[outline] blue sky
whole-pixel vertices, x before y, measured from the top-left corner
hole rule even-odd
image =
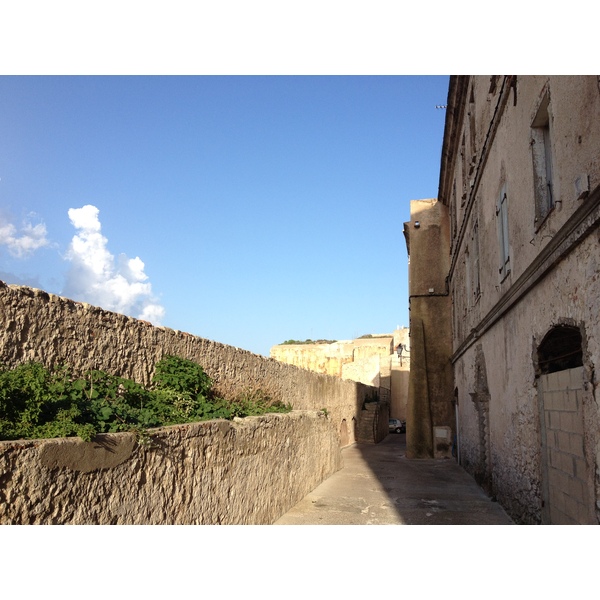
[[[409,200],[436,196],[445,111],[435,107],[447,100],[448,76],[211,76],[31,77],[3,76],[0,85],[0,278],[9,283],[23,283],[268,356],[270,347],[287,339],[348,339],[368,333],[383,333],[408,324],[407,258],[401,224],[409,218]]]

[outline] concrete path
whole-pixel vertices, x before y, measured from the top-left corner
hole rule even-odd
[[[293,524],[339,524],[343,525],[376,524],[435,524],[477,525],[514,524],[499,504],[491,501],[471,477],[453,460],[408,460],[405,456],[405,434],[390,434],[380,444],[356,444],[342,450],[344,467],[320,485],[288,512],[275,522],[276,525]]]

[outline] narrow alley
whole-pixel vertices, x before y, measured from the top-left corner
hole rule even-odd
[[[380,525],[391,524],[422,525],[506,525],[514,523],[498,503],[492,501],[466,472],[453,460],[408,460],[405,455],[406,447],[405,434],[389,434],[380,444],[356,444],[342,450],[344,467],[324,482],[274,523],[278,525],[297,524]]]

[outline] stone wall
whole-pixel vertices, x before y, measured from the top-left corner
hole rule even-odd
[[[379,386],[379,372],[377,360],[389,358],[393,351],[394,335],[379,335],[369,338],[361,338],[330,343],[300,344],[283,344],[271,347],[270,356],[281,362],[293,365],[319,373],[323,373],[357,381],[370,385]]]
[[[318,373],[336,376],[341,376],[343,365],[352,361],[352,348],[349,342],[336,342],[327,344],[284,344],[275,346],[270,349],[270,357],[283,363],[292,365]]]
[[[10,367],[28,361],[38,361],[48,367],[65,364],[79,375],[90,369],[99,369],[149,385],[157,362],[168,353],[198,362],[213,380],[215,392],[229,399],[248,389],[260,389],[297,409],[288,415],[275,414],[232,421],[212,421],[154,430],[150,447],[138,445],[133,434],[106,434],[87,444],[77,438],[6,442],[0,442],[0,523],[234,524],[270,524],[341,466],[340,446],[355,443],[365,397],[373,394],[373,387],[332,376],[315,373],[243,350],[176,331],[26,287],[0,283],[0,362]],[[380,441],[379,427],[366,441]]]
[[[200,338],[184,332],[153,326],[149,323],[23,286],[10,285],[0,282],[0,362],[11,367],[26,361],[37,361],[48,367],[66,363],[79,375],[90,369],[98,369],[133,380],[146,385],[151,381],[155,364],[166,355],[175,355],[198,362],[213,380],[215,392],[228,399],[247,389],[260,389],[298,409],[319,410],[326,407],[332,424],[339,434],[343,422],[349,423],[359,419],[364,398],[372,388],[353,381],[345,381],[333,376],[318,374],[237,348]],[[349,444],[356,442],[352,433],[348,439]]]
[[[341,378],[355,381],[359,381],[368,385],[372,385],[379,388],[382,384],[382,363],[389,363],[390,357],[383,358],[378,355],[373,355],[343,365]]]
[[[450,359],[452,352],[452,336],[451,303],[446,284],[446,277],[449,266],[449,216],[447,207],[435,199],[411,200],[411,220],[403,225],[409,254],[409,297],[411,344],[411,367],[408,386],[408,399],[406,412],[407,428],[407,458],[450,458],[452,450],[452,436],[455,429],[455,419],[452,402],[453,398],[453,377]]]
[[[317,411],[295,411],[288,414],[275,414],[230,421],[219,420],[153,430],[151,446],[138,445],[133,433],[101,434],[94,442],[86,443],[77,438],[8,442],[0,442],[0,524],[271,524],[323,481],[341,467],[341,455],[337,435],[328,418]]]

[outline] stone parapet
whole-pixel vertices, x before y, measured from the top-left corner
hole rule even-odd
[[[271,524],[329,476],[341,468],[341,455],[337,435],[328,418],[320,411],[295,411],[288,414],[275,414],[229,421],[218,420],[159,429],[151,432],[151,445],[139,445],[133,433],[102,434],[92,442],[86,443],[77,438],[0,442],[0,524]]]

